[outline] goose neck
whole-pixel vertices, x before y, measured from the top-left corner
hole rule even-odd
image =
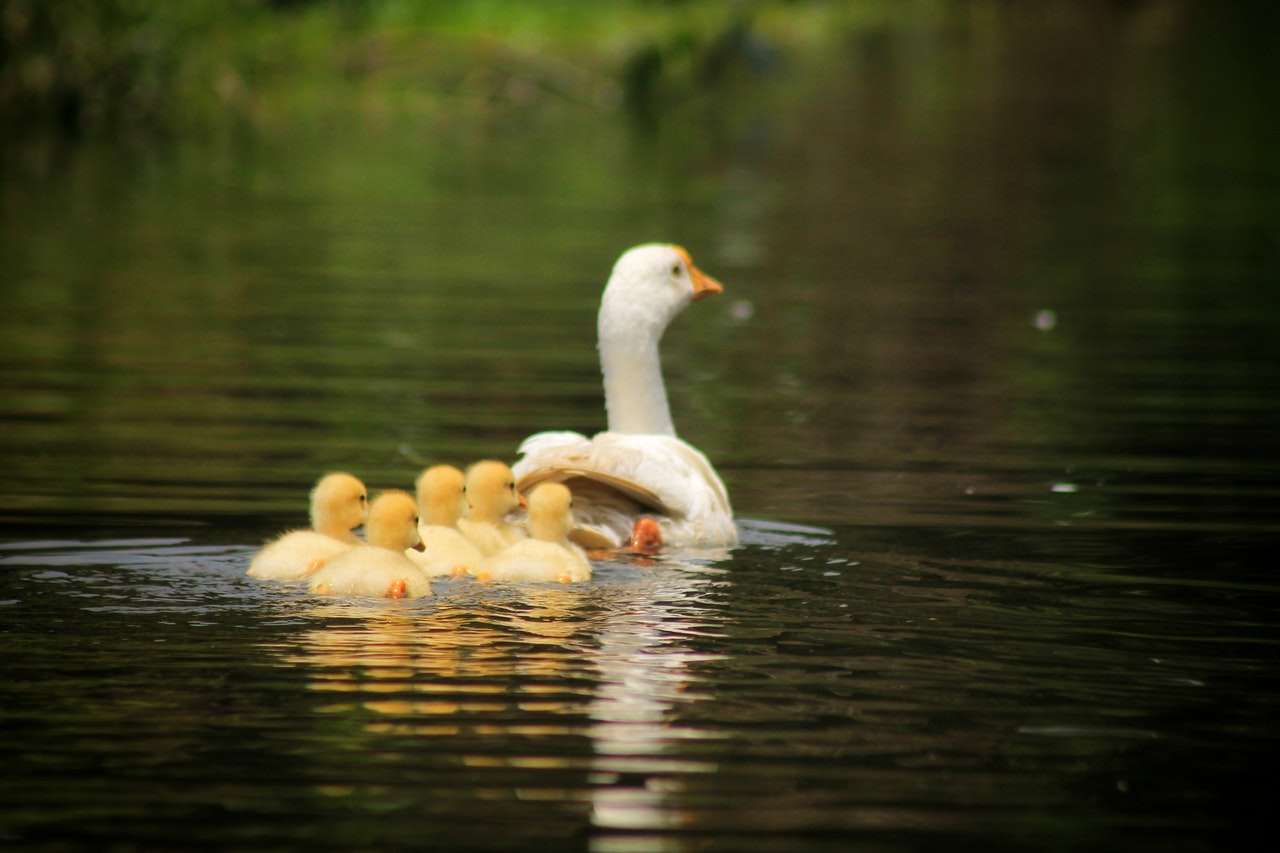
[[[600,353],[609,431],[621,433],[675,435],[661,369],[657,336],[650,334],[616,334],[607,338],[601,337]]]

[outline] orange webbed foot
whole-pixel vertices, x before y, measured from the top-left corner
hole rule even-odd
[[[390,584],[386,597],[393,599],[400,599],[405,598],[407,586],[404,579],[396,579]]]
[[[310,563],[304,571],[302,577],[308,577],[316,572],[324,565],[325,561],[322,559],[316,559]]]
[[[658,524],[654,519],[647,517],[638,518],[635,523],[629,545],[629,550],[634,553],[643,554],[654,554],[662,548],[663,543],[661,530]]]

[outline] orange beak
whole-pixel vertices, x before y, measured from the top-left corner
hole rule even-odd
[[[711,295],[722,293],[724,289],[722,284],[696,267],[687,253],[683,248],[676,246],[676,250],[684,259],[689,272],[693,288],[692,300],[696,301]]]
[[[517,508],[521,510],[528,510],[528,504],[526,499],[524,495],[517,493]]]

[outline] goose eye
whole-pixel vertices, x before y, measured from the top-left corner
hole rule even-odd
[[[682,275],[682,270],[681,264],[677,263],[672,266],[671,271],[671,277],[678,278]]]

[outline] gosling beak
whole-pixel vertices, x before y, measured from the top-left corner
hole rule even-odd
[[[425,552],[425,543],[420,540],[418,543],[412,546],[412,550],[419,552]]]
[[[517,508],[521,510],[528,510],[528,505],[525,495],[517,493]]]

